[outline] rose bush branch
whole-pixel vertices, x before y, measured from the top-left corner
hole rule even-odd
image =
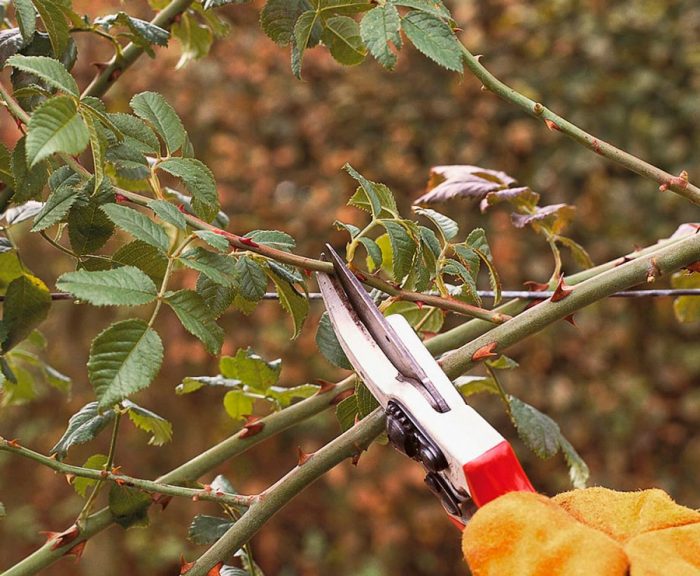
[[[67,476],[72,482],[72,477],[91,479],[99,482],[108,481],[123,486],[134,487],[148,493],[222,503],[248,506],[256,500],[258,496],[237,495],[211,491],[204,488],[197,489],[171,485],[158,482],[132,477],[113,470],[99,470],[70,465],[21,446],[15,442],[0,438],[0,450],[15,455],[32,460]]]
[[[688,181],[687,172],[676,177],[651,164],[592,135],[550,110],[540,103],[532,100],[510,87],[490,73],[480,62],[480,58],[472,54],[466,47],[462,46],[464,59],[468,68],[482,83],[484,87],[504,100],[517,106],[536,118],[542,119],[550,129],[561,132],[597,154],[657,183],[661,190],[670,190],[700,206],[700,189]]]

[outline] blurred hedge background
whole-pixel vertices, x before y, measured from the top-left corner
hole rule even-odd
[[[570,202],[579,209],[571,233],[599,263],[671,234],[680,222],[699,218],[682,200],[601,159],[483,91],[473,77],[445,73],[413,51],[404,50],[396,73],[387,73],[370,60],[353,69],[342,69],[321,49],[307,53],[303,82],[292,78],[288,54],[265,37],[257,24],[261,2],[223,9],[232,26],[228,38],[215,44],[210,57],[176,72],[178,49],[159,50],[157,60],[143,59],[124,76],[106,98],[112,111],[126,110],[132,94],[144,90],[160,90],[182,116],[198,154],[214,171],[232,231],[281,228],[297,238],[299,253],[317,255],[326,240],[342,247],[345,237],[331,229],[334,218],[361,223],[363,215],[344,206],[354,184],[340,169],[348,161],[369,178],[389,184],[405,208],[423,191],[431,165],[472,164],[505,171],[543,195],[543,203]],[[692,180],[700,180],[700,5],[693,0],[532,0],[452,1],[462,38],[496,76],[595,134],[674,173],[687,169]],[[591,468],[591,482],[623,490],[661,486],[686,505],[700,508],[700,435],[700,379],[699,326],[676,324],[669,299],[610,300],[577,314],[577,329],[564,322],[508,351],[522,366],[505,377],[508,389],[555,418]],[[344,463],[301,495],[267,525],[253,541],[256,558],[267,574],[284,576],[465,574],[458,535],[422,483],[422,470],[386,446],[373,446],[356,467]],[[238,426],[226,416],[215,390],[178,398],[173,390],[185,375],[215,375],[217,362],[169,316],[159,326],[166,339],[166,362],[155,384],[137,400],[174,422],[174,442],[162,449],[146,446],[144,436],[125,425],[116,459],[130,474],[153,478],[232,433]],[[0,410],[0,434],[46,453],[60,436],[70,415],[93,397],[84,370],[90,341],[114,316],[113,310],[57,302],[43,328],[49,340],[48,360],[75,380],[70,398],[46,389],[33,402]],[[185,541],[188,523],[196,512],[217,513],[210,506],[174,500],[165,513],[152,511],[149,530],[112,528],[89,542],[80,565],[64,559],[44,574],[175,575],[180,552],[189,559],[204,551]],[[39,530],[61,530],[71,523],[83,503],[61,478],[35,464],[0,456],[0,496],[9,514],[0,523],[0,567],[12,564],[43,542]],[[267,359],[283,358],[282,382],[289,385],[342,375],[317,354],[313,340],[321,306],[316,303],[301,337],[291,344],[289,323],[275,303],[262,303],[250,318],[231,311],[221,320],[227,332],[225,354],[249,345]],[[506,287],[518,289],[524,280],[547,280],[551,264],[544,243],[529,232],[512,229],[506,211],[481,215],[475,205],[455,202],[444,210],[468,229],[486,227]],[[243,493],[260,491],[296,464],[296,446],[311,452],[338,432],[330,412],[257,447],[218,469]],[[569,486],[562,457],[542,462],[523,447],[496,400],[483,397],[477,406],[512,440],[536,486],[550,495]],[[30,268],[49,283],[71,265],[28,234],[19,243]],[[82,87],[93,77],[92,63],[107,59],[109,47],[78,37],[80,54],[77,72]],[[119,9],[117,2],[78,0],[75,7],[94,16]],[[68,461],[79,464],[91,453],[106,449],[107,437],[73,451]],[[2,138],[13,143],[14,128],[3,114]]]

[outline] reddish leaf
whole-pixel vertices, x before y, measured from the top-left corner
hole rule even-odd
[[[550,298],[551,302],[558,302],[564,299],[569,296],[573,290],[570,286],[566,285],[563,274],[559,278],[558,284],[553,294]]]
[[[512,213],[511,218],[513,224],[516,228],[520,228],[537,223],[551,226],[553,232],[557,233],[563,229],[573,217],[575,212],[575,207],[567,204],[555,204],[536,208],[533,213],[525,214]]]
[[[302,450],[300,446],[297,449],[298,460],[297,463],[298,466],[302,466],[304,464],[312,457],[313,453],[306,453]]]
[[[160,494],[151,494],[151,498],[153,502],[161,507],[161,510],[165,510],[172,499],[172,496],[168,495]]]
[[[472,356],[471,361],[475,362],[486,358],[499,356],[495,351],[497,346],[497,342],[492,342],[485,345],[476,350]]]
[[[481,168],[476,166],[462,165],[432,167],[428,187],[429,191],[414,202],[414,204],[427,204],[443,202],[455,198],[471,198],[479,200],[485,197],[488,193],[509,188],[516,184],[516,180],[503,172]]]
[[[223,562],[221,561],[215,565],[215,566],[211,568],[207,574],[207,576],[220,576],[221,573],[220,570],[223,566]]]

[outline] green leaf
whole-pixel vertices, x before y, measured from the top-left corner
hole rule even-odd
[[[158,249],[140,240],[136,240],[120,247],[112,256],[112,261],[114,265],[132,266],[137,268],[146,274],[157,285],[161,284],[167,268],[168,260],[166,256]]]
[[[270,387],[277,384],[280,375],[281,367],[281,360],[276,360],[268,362],[248,348],[238,350],[235,356],[225,356],[220,359],[219,368],[222,375],[227,378],[241,381],[242,383],[256,391],[263,393]]]
[[[249,238],[256,243],[280,250],[290,252],[296,245],[294,238],[285,232],[274,230],[254,230],[247,233],[244,237]]]
[[[33,0],[34,6],[38,12],[45,29],[48,34],[55,57],[62,57],[68,47],[71,40],[68,25],[62,8],[60,4],[61,0],[54,1],[52,0]]]
[[[196,292],[189,290],[180,290],[176,292],[167,294],[165,300],[175,313],[185,329],[200,340],[211,354],[216,355],[220,353],[224,337],[224,331],[215,323],[210,310],[202,297]]]
[[[4,297],[2,323],[4,335],[1,349],[4,354],[24,339],[47,317],[51,304],[51,298],[48,288],[39,278],[26,274],[13,279],[9,284]]]
[[[461,262],[448,258],[439,273],[454,276],[462,281],[461,290],[459,296],[478,305],[482,304],[478,294],[474,276],[471,271]]]
[[[335,16],[326,20],[321,39],[328,48],[333,58],[343,65],[351,66],[356,65],[362,62],[366,54],[366,49],[362,41],[359,26],[355,20],[348,16]]]
[[[417,206],[413,206],[413,211],[418,215],[423,216],[430,220],[441,234],[445,241],[449,241],[457,235],[459,231],[458,224],[450,218],[434,210],[426,208],[422,208]]]
[[[180,230],[185,230],[187,225],[186,219],[180,210],[170,202],[163,200],[153,200],[148,203],[148,207],[162,220],[174,226]]]
[[[351,224],[344,223],[336,219],[332,225],[338,230],[343,230],[347,231],[353,240],[360,232],[360,228]]]
[[[91,441],[106,427],[113,421],[116,415],[115,411],[112,409],[101,411],[98,406],[98,402],[90,402],[84,406],[69,419],[67,429],[59,440],[50,450],[50,454],[55,454],[59,461],[63,460],[71,447]]]
[[[397,56],[391,47],[392,43],[398,50],[401,46],[401,40],[400,31],[401,25],[399,13],[394,5],[389,2],[371,9],[363,18],[360,25],[360,31],[362,39],[369,51],[381,65],[390,70],[396,66]]]
[[[393,276],[396,282],[401,282],[412,268],[417,248],[416,241],[409,234],[402,224],[393,220],[380,220],[380,222],[386,230],[391,244]]]
[[[96,306],[135,306],[150,303],[156,299],[158,290],[152,279],[139,269],[132,266],[124,266],[110,270],[89,272],[85,270],[80,270],[63,274],[57,281],[56,285],[59,289],[70,293],[80,300],[84,300]]]
[[[554,456],[560,449],[561,432],[557,423],[549,417],[530,405],[510,395],[506,397],[510,407],[510,416],[521,439],[537,456],[544,459]]]
[[[495,292],[494,301],[495,306],[501,301],[501,285],[500,278],[495,268],[489,244],[483,229],[477,228],[470,233],[466,240],[466,244],[472,248],[486,266],[488,270],[491,289]]]
[[[593,262],[590,257],[585,248],[570,238],[561,236],[557,236],[556,241],[569,249],[575,261],[580,267],[585,269],[593,267]]]
[[[75,180],[69,181],[58,187],[48,198],[41,210],[36,216],[31,231],[34,232],[39,232],[63,220],[66,215],[78,198],[81,192],[81,187],[72,184],[80,179]]]
[[[151,124],[163,140],[169,153],[173,153],[182,147],[186,139],[186,133],[181,121],[174,110],[160,94],[153,92],[143,92],[131,98],[130,105],[136,115]]]
[[[326,16],[326,13],[351,15],[369,10],[373,7],[369,0],[319,0],[318,3],[319,11]]]
[[[76,82],[72,75],[68,72],[63,64],[55,59],[43,56],[26,56],[17,54],[7,59],[7,65],[32,74],[43,80],[50,86],[58,89],[71,95],[78,97],[80,93]]]
[[[122,404],[127,410],[128,417],[136,427],[150,434],[149,445],[161,446],[171,441],[172,437],[172,425],[169,421],[155,413],[140,406],[128,400],[124,400]]]
[[[320,14],[315,10],[309,10],[302,13],[295,22],[294,29],[295,46],[297,47],[300,53],[300,57],[302,57],[305,49],[316,45],[322,31],[320,24]]]
[[[308,315],[309,305],[307,298],[297,292],[292,284],[280,276],[269,268],[268,275],[276,287],[281,306],[289,313],[292,318],[294,326],[294,332],[291,339],[296,339],[299,335],[304,322]]]
[[[297,386],[291,387],[272,386],[267,389],[265,393],[266,397],[275,401],[281,409],[285,408],[290,405],[293,399],[298,398],[303,399],[308,398],[316,394],[320,388],[318,385],[310,384],[305,384]]]
[[[441,0],[392,0],[393,4],[411,8],[445,19],[452,20],[450,13]]]
[[[485,363],[490,367],[497,370],[508,370],[517,368],[519,365],[516,361],[504,355],[500,355],[497,359],[493,360],[486,360]]]
[[[574,488],[581,489],[585,488],[590,475],[589,469],[586,463],[566,438],[561,435],[560,440],[561,448],[569,468],[569,476]]]
[[[237,280],[236,265],[231,257],[211,252],[200,247],[196,247],[183,253],[178,260],[186,266],[204,274],[212,281],[223,286],[232,287],[237,286]]]
[[[200,274],[197,281],[196,288],[197,291],[203,299],[213,319],[219,318],[231,305],[235,296],[235,290],[230,287],[220,285],[211,280],[205,274]]]
[[[366,237],[359,238],[359,240],[366,250],[368,256],[367,263],[370,273],[377,269],[381,268],[383,260],[382,259],[382,253],[380,248],[374,240]]]
[[[227,414],[234,420],[242,419],[246,416],[253,414],[254,398],[252,397],[242,390],[233,390],[226,393],[223,402],[224,408]]]
[[[358,416],[362,419],[372,412],[380,406],[378,402],[364,383],[358,380],[355,390],[355,394],[358,412]]]
[[[149,386],[151,382],[158,372],[163,358],[163,346],[157,333],[142,320],[130,319],[115,323],[99,334],[92,342],[88,364],[88,374],[101,408],[109,407],[136,392]]]
[[[402,18],[402,28],[408,38],[420,52],[444,68],[458,72],[463,72],[462,47],[449,25],[439,18],[427,13],[419,11],[411,11]]]
[[[258,301],[264,296],[267,285],[267,277],[262,267],[254,260],[247,256],[242,256],[237,259],[235,266],[235,273],[238,285],[241,293],[247,300],[254,301]]]
[[[696,296],[682,296],[675,298],[673,305],[675,315],[678,322],[685,323],[692,323],[700,320],[700,297]],[[671,279],[671,284],[674,289],[700,289],[700,273],[696,273],[676,272]]]
[[[72,485],[76,493],[84,498],[86,496],[88,488],[94,486],[97,482],[97,480],[83,477],[77,477],[73,480]],[[101,454],[94,454],[86,460],[82,467],[93,470],[103,470],[108,461],[107,455]]]
[[[218,540],[234,525],[234,521],[229,519],[205,515],[196,515],[189,527],[187,536],[190,541],[198,545],[208,545],[212,544]]]
[[[353,369],[342,348],[333,329],[328,313],[324,312],[320,319],[315,340],[318,347],[324,357],[335,366],[349,370]]]
[[[238,4],[243,4],[248,3],[252,0],[205,0],[203,6],[204,10],[211,10],[211,9],[227,5]]]
[[[398,314],[404,316],[409,323],[414,328],[420,324],[420,332],[438,333],[442,327],[444,319],[442,312],[438,309],[426,306],[419,307],[415,302],[398,301],[393,303],[385,309],[385,315]]]
[[[355,170],[347,163],[344,168],[361,186],[349,201],[348,205],[354,206],[363,210],[370,212],[374,218],[399,217],[396,202],[390,189],[384,185],[370,181],[365,178]]]
[[[74,99],[68,96],[57,96],[47,100],[36,109],[32,115],[28,124],[28,132],[26,142],[27,161],[30,168],[42,160],[60,152],[72,155],[76,155],[82,152],[87,146],[89,142],[89,132],[82,118],[78,113],[77,105]]]
[[[160,151],[160,145],[157,137],[149,126],[142,120],[138,117],[123,113],[109,113],[108,118],[119,131],[119,136],[123,137],[123,143],[139,152],[146,154],[152,154]]]
[[[123,26],[129,29],[131,38],[138,46],[145,47],[155,44],[161,46],[167,46],[170,35],[168,31],[147,21],[142,20],[131,16],[121,11],[115,14],[104,16],[96,19],[95,24],[101,26],[106,30],[113,26]]]
[[[340,427],[342,433],[352,428],[355,424],[356,417],[358,416],[358,408],[356,396],[354,394],[342,400],[336,407],[336,417],[338,420]]]
[[[176,69],[180,69],[187,65],[190,61],[201,59],[209,54],[213,41],[213,35],[211,30],[207,27],[200,24],[186,13],[184,13],[179,21],[172,26],[172,35],[181,43],[181,55],[176,65]]]
[[[463,375],[457,378],[453,383],[463,397],[467,398],[472,395],[484,392],[496,395],[500,395],[500,391],[495,381],[491,377]]]
[[[15,15],[22,37],[25,42],[30,42],[36,30],[36,12],[32,3],[30,0],[12,0],[15,8]]]
[[[208,222],[212,221],[218,213],[220,206],[213,174],[205,164],[195,158],[170,158],[159,163],[157,167],[181,179],[192,196],[192,206],[196,215]]]
[[[311,4],[306,0],[268,0],[263,9],[261,14],[260,21],[262,28],[266,35],[279,45],[286,45],[290,43],[294,35],[294,27],[299,17],[303,12],[312,8]]]
[[[204,376],[200,377],[186,377],[180,384],[176,386],[176,395],[182,395],[192,393],[206,386],[230,388],[239,388],[242,384],[241,380],[225,378],[220,375],[213,377]]]
[[[11,243],[5,238],[0,237],[0,295],[5,295],[8,286],[13,280],[25,274],[26,272],[18,257],[17,251],[13,248]],[[5,336],[0,331],[0,343]]]
[[[100,124],[99,118],[89,107],[81,106],[81,115],[88,131],[90,147],[92,155],[94,176],[93,181],[94,190],[98,190],[104,180],[105,157],[107,142]]]
[[[0,67],[4,67],[7,60],[21,50],[25,44],[25,40],[20,29],[18,28],[10,28],[8,29],[0,30]],[[3,2],[7,3],[8,0],[3,0],[0,4],[0,19],[4,19],[4,7]]]
[[[113,203],[102,205],[101,209],[115,225],[124,230],[136,238],[166,253],[169,248],[169,239],[167,234],[163,228],[141,212],[131,208]]]
[[[15,185],[15,181],[11,165],[12,159],[12,155],[6,146],[2,143],[0,143],[0,182],[6,185],[6,187],[14,189]],[[0,211],[4,210],[4,206],[0,206]]]
[[[144,526],[148,525],[148,509],[152,501],[150,495],[141,491],[140,489],[112,484],[109,493],[109,509],[115,522],[124,528],[128,528],[134,526]]]
[[[228,240],[223,236],[212,231],[206,230],[199,230],[194,232],[195,237],[196,236],[218,251],[225,254],[230,251],[230,245]]]
[[[47,162],[39,162],[35,165],[31,167],[28,165],[26,153],[26,137],[22,137],[17,143],[12,154],[11,163],[11,167],[14,183],[15,194],[13,198],[17,203],[38,197],[46,184],[48,177]]]

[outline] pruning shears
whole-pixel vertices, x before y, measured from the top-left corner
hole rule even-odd
[[[340,344],[353,367],[386,413],[386,429],[389,440],[399,451],[422,463],[427,472],[425,483],[438,498],[454,523],[463,528],[475,509],[505,493],[513,491],[535,491],[510,445],[497,430],[467,404],[402,315],[391,315],[385,318],[352,272],[328,243],[326,249],[336,274],[317,273],[318,284],[331,322]]]

